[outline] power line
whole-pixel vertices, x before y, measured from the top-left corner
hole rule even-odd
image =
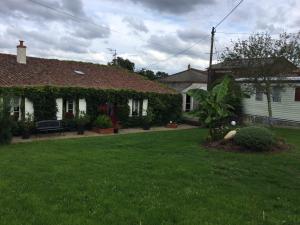
[[[222,24],[236,9],[241,5],[244,0],[242,0],[233,8],[232,8],[230,12],[218,23],[214,26],[216,28]]]
[[[175,53],[170,56],[167,58],[163,60],[158,60],[160,61],[154,64],[150,64],[149,67],[152,67],[157,65],[162,62],[164,62],[170,60],[170,59],[182,54],[188,51],[197,45],[204,40],[202,39],[200,39],[200,40],[196,42],[192,45]],[[204,54],[208,54],[210,53],[205,53],[201,52]]]

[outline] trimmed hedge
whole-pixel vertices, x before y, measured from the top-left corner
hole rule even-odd
[[[263,127],[252,126],[250,127],[246,127],[239,130],[234,138],[234,142],[238,145],[245,148],[245,149],[255,151],[267,151],[276,143],[276,139],[274,134],[268,129]]]

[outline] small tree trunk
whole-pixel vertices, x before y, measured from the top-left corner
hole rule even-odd
[[[268,106],[268,123],[271,128],[272,126],[272,111],[271,96],[271,89],[270,84],[267,84],[266,89],[267,102]]]

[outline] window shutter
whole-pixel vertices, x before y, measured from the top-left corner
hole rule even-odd
[[[57,100],[56,98],[57,111],[56,116],[57,120],[62,120],[63,118],[63,100],[62,98],[58,98]]]
[[[27,119],[28,115],[28,114],[32,116],[33,116],[34,112],[34,110],[33,103],[27,98],[25,98],[25,116]]]
[[[86,113],[86,100],[84,99],[79,99],[79,115],[82,113]]]
[[[144,99],[143,101],[142,108],[142,116],[147,116],[148,104],[148,99]]]
[[[77,112],[76,111],[76,102],[77,101],[73,100],[73,114],[75,118]]]
[[[132,101],[134,100],[130,99],[128,100],[129,112],[129,116],[132,117]]]
[[[295,90],[295,101],[300,101],[300,87],[296,87]]]

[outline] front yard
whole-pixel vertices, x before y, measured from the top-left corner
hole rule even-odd
[[[88,225],[93,224],[116,225],[156,225],[179,224],[192,225],[201,224],[205,225],[280,224],[291,225],[300,224],[300,147],[299,130],[276,130],[294,146],[293,150],[277,153],[237,153],[203,149],[200,144],[207,131],[202,129],[193,129],[189,130],[147,133],[77,139],[44,141],[32,143],[16,144],[0,148],[0,225],[34,224],[41,225]]]

